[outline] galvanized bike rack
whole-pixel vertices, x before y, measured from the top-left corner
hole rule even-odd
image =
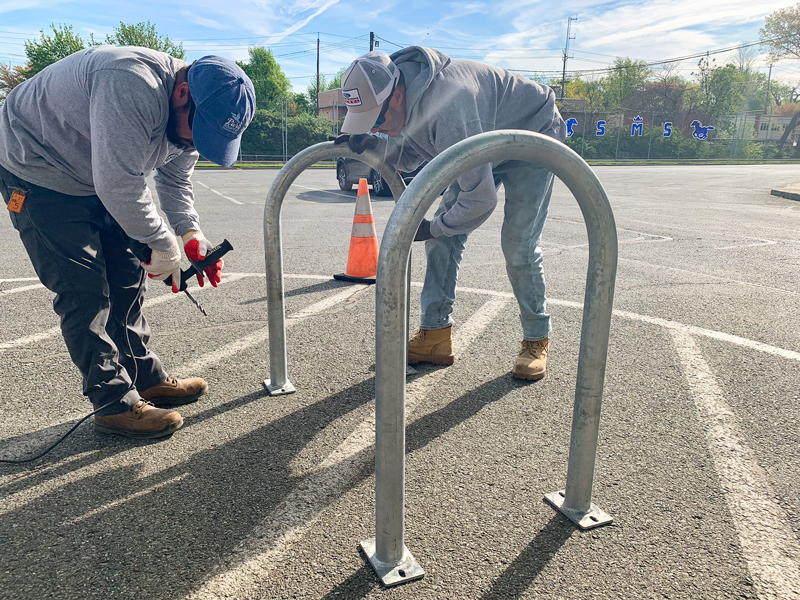
[[[281,226],[281,209],[286,194],[299,175],[318,161],[342,157],[356,159],[368,165],[380,173],[389,186],[396,200],[406,189],[402,177],[394,170],[384,164],[383,155],[373,151],[367,151],[362,154],[353,153],[346,145],[335,145],[331,142],[324,142],[305,149],[287,162],[277,175],[267,195],[264,213],[264,239],[267,293],[270,371],[270,378],[263,381],[271,396],[293,393],[295,388],[288,378],[287,365],[286,335]]]
[[[380,250],[377,274],[376,311],[376,537],[360,544],[383,583],[389,586],[421,578],[424,572],[404,544],[405,394],[407,271],[412,240],[422,219],[441,191],[467,171],[485,164],[513,160],[530,162],[550,170],[567,185],[580,205],[587,227],[589,243],[589,256],[566,488],[546,495],[545,499],[583,529],[610,523],[612,518],[592,503],[591,499],[617,262],[617,238],[614,217],[606,194],[591,168],[566,145],[543,135],[524,131],[506,130],[477,135],[452,146],[429,163],[415,178],[401,197],[386,226]]]

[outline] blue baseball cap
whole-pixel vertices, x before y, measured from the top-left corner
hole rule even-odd
[[[233,61],[217,56],[206,56],[194,62],[188,72],[187,79],[190,93],[196,107],[192,125],[193,143],[198,152],[207,159],[221,166],[230,167],[235,163],[240,147],[241,135],[254,116],[256,101],[253,83],[241,68]]]

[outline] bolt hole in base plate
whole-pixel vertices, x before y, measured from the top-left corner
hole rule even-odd
[[[565,498],[565,492],[562,490],[545,495],[544,500],[563,514],[576,524],[580,529],[585,530],[591,529],[609,524],[613,521],[613,517],[600,509],[593,502],[590,506],[590,510],[585,512],[567,508],[564,506]]]
[[[282,386],[273,385],[270,379],[265,379],[263,383],[267,390],[270,396],[284,395],[289,394],[296,392],[296,388],[289,382]]]
[[[361,548],[384,586],[390,587],[420,579],[424,577],[424,572],[421,566],[414,560],[413,556],[408,549],[404,546],[404,554],[402,560],[397,564],[385,563],[376,559],[375,538],[371,538],[368,540],[361,542]]]

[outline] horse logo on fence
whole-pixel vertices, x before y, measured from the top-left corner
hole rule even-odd
[[[708,133],[716,128],[712,126],[708,126],[704,127],[698,120],[693,120],[690,125],[694,128],[692,135],[695,139],[704,140],[708,139]]]
[[[566,136],[568,137],[572,137],[574,133],[573,128],[574,126],[578,124],[578,123],[577,119],[573,118],[571,118],[566,121],[567,132]]]

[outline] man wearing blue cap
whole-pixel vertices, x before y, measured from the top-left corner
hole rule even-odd
[[[0,192],[41,282],[56,295],[52,306],[61,319],[61,330],[72,359],[83,376],[83,392],[95,407],[95,426],[100,431],[137,438],[165,437],[182,426],[180,413],[153,406],[184,404],[195,400],[208,389],[203,378],[179,380],[168,376],[157,356],[146,347],[151,332],[141,310],[147,278],[179,280],[181,254],[176,235],[181,236],[187,256],[194,260],[204,257],[212,246],[201,232],[190,178],[199,155],[227,168],[234,165],[242,134],[256,111],[253,83],[233,61],[209,55],[189,65],[167,54],[144,48],[100,46],[78,52],[52,65],[13,90],[0,110]],[[129,248],[129,238],[151,247],[151,263],[139,263]],[[154,170],[159,203],[174,233],[158,215],[145,179]],[[222,260],[205,270],[213,287],[219,284]]]

